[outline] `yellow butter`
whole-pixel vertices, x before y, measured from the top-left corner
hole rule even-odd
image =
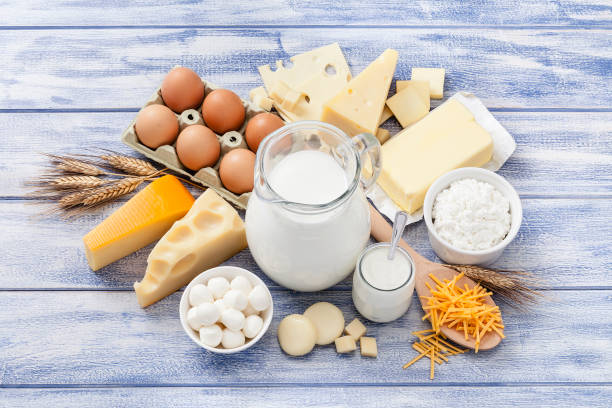
[[[323,105],[322,121],[329,123],[338,127],[350,136],[365,132],[375,134],[380,122],[399,54],[394,49],[387,49],[357,76],[352,80],[335,96]]]
[[[142,281],[133,284],[140,306],[145,307],[169,295],[188,283],[197,275],[205,270],[218,265],[243,249],[247,246],[244,224],[236,210],[212,189],[208,189],[197,199],[185,217],[175,223],[156,245],[148,256],[146,273]]]
[[[382,169],[377,182],[395,203],[404,210],[412,213],[422,207],[425,194],[430,185],[440,176],[449,171],[460,167],[481,166],[491,159],[493,148],[492,137],[477,123],[470,111],[455,99],[451,99],[435,109],[421,120],[410,127],[400,132],[382,146]]]
[[[97,270],[148,245],[161,237],[171,226],[174,222],[185,215],[195,200],[177,178],[171,175],[166,175],[154,181],[138,193],[101,223],[83,237],[88,262],[92,270]]]

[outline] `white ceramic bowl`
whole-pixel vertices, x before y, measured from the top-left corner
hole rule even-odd
[[[469,167],[453,170],[443,175],[436,180],[427,191],[424,201],[423,209],[425,222],[428,230],[429,240],[432,247],[437,256],[445,262],[451,264],[488,265],[498,259],[508,244],[517,236],[522,220],[522,207],[520,199],[514,188],[501,176],[491,171],[482,168]],[[456,248],[446,241],[439,237],[434,228],[432,218],[432,209],[436,196],[453,182],[464,178],[470,178],[489,183],[502,193],[509,201],[510,205],[511,223],[510,230],[504,239],[498,244],[486,250],[467,250]]]
[[[187,334],[195,343],[209,351],[222,354],[230,354],[239,352],[247,349],[256,343],[265,334],[269,327],[272,320],[273,312],[273,304],[272,297],[269,290],[263,281],[258,276],[247,270],[238,267],[230,266],[220,266],[204,271],[196,277],[188,284],[183,293],[181,298],[179,310],[181,324],[184,330]],[[206,284],[212,277],[224,277],[230,281],[237,276],[242,276],[248,279],[252,286],[261,285],[265,288],[270,300],[270,306],[260,314],[263,320],[263,326],[259,333],[254,338],[250,339],[243,345],[237,348],[229,349],[208,346],[200,341],[199,333],[191,328],[187,321],[187,313],[190,307],[189,302],[189,293],[192,287],[197,284]]]

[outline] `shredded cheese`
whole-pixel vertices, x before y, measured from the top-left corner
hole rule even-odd
[[[430,379],[434,380],[435,368],[435,363],[440,365],[449,361],[448,357],[452,355],[461,354],[467,351],[467,349],[461,349],[449,343],[447,338],[442,334],[435,333],[433,329],[429,329],[411,333],[418,337],[420,341],[413,343],[412,347],[420,354],[408,362],[401,368],[405,369],[424,357],[428,357],[430,360]]]

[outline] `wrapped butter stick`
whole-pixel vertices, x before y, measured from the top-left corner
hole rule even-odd
[[[397,211],[403,210],[410,213],[408,223],[418,222],[423,216],[422,201],[427,189],[436,178],[449,171],[459,167],[478,166],[494,171],[498,170],[516,149],[516,143],[512,137],[493,116],[475,95],[465,92],[460,92],[454,95],[419,122],[395,135],[383,148],[383,170],[377,183],[368,191],[368,196],[380,212],[392,219]],[[417,143],[415,136],[420,137],[424,143]],[[384,149],[389,150],[386,158]],[[457,137],[464,143],[457,143]],[[423,168],[419,167],[418,163],[422,164]],[[444,142],[445,137],[449,143]]]

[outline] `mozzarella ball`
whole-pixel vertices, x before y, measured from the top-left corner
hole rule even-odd
[[[233,289],[242,291],[247,297],[253,287],[252,286],[248,279],[243,276],[237,276],[232,280],[230,285],[232,290]]]
[[[239,331],[244,327],[245,317],[242,312],[231,308],[223,311],[221,315],[221,322],[228,328],[232,330]]]
[[[225,304],[228,308],[232,308],[241,311],[245,309],[248,303],[248,299],[246,295],[242,291],[234,289],[231,289],[224,295],[223,300]]]
[[[239,347],[245,344],[245,336],[240,330],[236,331],[227,328],[223,330],[222,341],[221,341],[224,348],[230,349],[234,348]]]
[[[242,309],[242,313],[246,316],[255,315],[260,314],[258,313],[260,312],[253,308],[253,307],[249,302],[247,306],[243,311]]]
[[[245,320],[243,331],[244,335],[248,338],[253,338],[259,333],[263,326],[263,322],[262,318],[256,315],[250,315]]]
[[[220,316],[220,312],[217,306],[211,303],[204,303],[196,307],[197,318],[202,326],[209,326],[217,322]]]
[[[251,291],[248,297],[249,302],[253,307],[255,309],[259,311],[263,311],[269,307],[270,301],[269,296],[265,288],[261,285],[256,285]]]
[[[223,299],[218,299],[214,301],[214,305],[216,305],[220,312],[221,313],[228,308]]]
[[[220,326],[216,325],[202,327],[199,332],[200,336],[200,341],[205,344],[209,346],[214,347],[218,346],[221,342],[223,336],[223,332]]]
[[[190,327],[194,330],[198,331],[201,327],[202,325],[199,319],[197,312],[196,307],[193,307],[188,310],[187,315],[187,321]]]
[[[197,306],[203,303],[211,303],[214,301],[213,296],[208,287],[202,284],[197,284],[192,287],[189,294],[189,303],[193,306]]]
[[[230,285],[227,279],[223,277],[213,277],[208,282],[208,288],[211,292],[214,298],[217,299],[223,298],[223,297],[230,287]]]

